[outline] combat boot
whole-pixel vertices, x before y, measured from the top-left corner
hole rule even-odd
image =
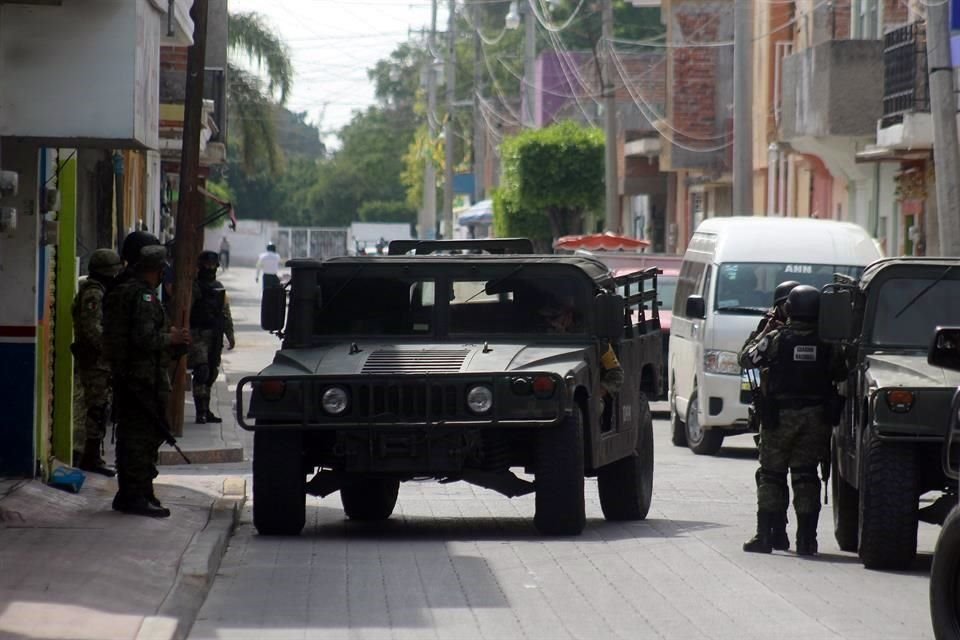
[[[222,423],[222,419],[212,413],[209,408],[210,402],[210,398],[208,397],[204,399],[204,408],[206,420],[209,423]]]
[[[195,422],[197,424],[207,424],[207,412],[204,403],[204,399],[195,396],[194,399],[196,417]]]
[[[786,551],[790,549],[790,540],[786,529],[788,524],[786,513],[781,514],[772,517],[771,538],[773,550]]]
[[[809,556],[816,555],[818,551],[817,536],[818,513],[812,514],[797,514],[798,525],[796,541],[796,554],[803,556]]]
[[[170,516],[170,510],[161,506],[157,506],[151,503],[145,496],[141,495],[130,496],[118,492],[113,501],[112,508],[117,511],[130,514],[158,518],[165,518]]]
[[[100,456],[100,441],[95,439],[87,439],[85,443],[83,454],[80,457],[77,467],[82,470],[103,475],[107,477],[114,477],[116,474],[115,470],[106,465],[106,463]]]
[[[755,536],[743,544],[743,551],[754,553],[771,553],[773,549],[772,538],[772,520],[779,516],[762,511],[757,511],[757,532]]]

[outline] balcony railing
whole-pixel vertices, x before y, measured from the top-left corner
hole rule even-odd
[[[926,50],[926,25],[922,22],[915,22],[887,32],[884,36],[884,89],[882,127],[886,127],[901,123],[905,114],[916,112],[930,112],[930,106]]]

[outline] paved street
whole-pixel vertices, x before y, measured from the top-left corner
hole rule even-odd
[[[839,552],[833,539],[829,506],[820,522],[821,556],[806,560],[786,552],[768,556],[744,554],[739,548],[753,527],[755,452],[748,437],[732,438],[717,458],[704,458],[670,445],[667,421],[657,420],[655,497],[649,519],[635,523],[606,523],[601,516],[595,480],[588,480],[587,530],[578,538],[541,538],[532,527],[533,496],[511,500],[467,484],[406,483],[402,488],[396,512],[386,525],[366,525],[345,521],[337,494],[323,500],[308,498],[307,527],[299,538],[267,538],[256,535],[248,507],[190,635],[192,639],[460,638],[910,638],[931,638],[927,599],[930,557],[938,529],[921,524],[920,554],[913,571],[900,573],[866,572],[854,555]],[[233,269],[224,276],[241,332],[238,350],[225,358],[231,382],[269,361],[276,341],[256,329],[258,308],[251,270]],[[247,467],[229,465],[230,472],[249,472]]]

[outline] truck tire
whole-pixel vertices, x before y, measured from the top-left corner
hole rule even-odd
[[[620,521],[641,520],[647,517],[652,498],[654,462],[653,420],[646,397],[640,394],[637,445],[633,454],[600,468],[597,475],[600,503],[605,519],[609,521]]]
[[[724,438],[724,431],[717,429],[706,430],[700,426],[698,410],[698,391],[694,390],[689,401],[686,418],[685,433],[687,444],[691,451],[698,455],[714,455],[721,449]]]
[[[918,512],[918,486],[915,451],[908,443],[883,443],[868,429],[863,450],[859,491],[859,556],[867,569],[907,569],[915,558],[917,546]]]
[[[345,513],[349,519],[360,521],[380,521],[388,519],[391,515],[396,505],[400,483],[398,479],[368,478],[364,477],[349,483],[341,488],[340,493],[342,505]]]
[[[670,398],[670,421],[672,430],[671,441],[674,446],[683,447],[687,446],[686,428],[680,417],[676,407],[676,399],[675,394],[671,389]]]
[[[960,508],[955,507],[945,521],[937,542],[931,570],[930,585],[930,613],[936,640],[960,640]]]
[[[543,429],[537,436],[535,448],[535,512],[534,523],[539,532],[546,535],[579,535],[585,526],[583,411],[578,408],[570,417],[566,418],[556,427]]]
[[[858,551],[859,531],[859,498],[857,490],[841,476],[838,459],[839,452],[835,438],[831,444],[831,492],[833,504],[832,509],[836,540],[840,549],[849,552],[854,552]]]
[[[254,432],[253,479],[253,513],[254,525],[260,535],[299,535],[305,525],[306,475],[303,463],[303,437],[301,432],[289,430],[266,431],[261,429]]]

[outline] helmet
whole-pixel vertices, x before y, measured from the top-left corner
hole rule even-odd
[[[150,233],[143,231],[135,231],[126,236],[122,244],[121,255],[122,259],[130,266],[134,266],[140,261],[141,255],[141,250],[145,247],[157,245],[161,244],[157,237]]]
[[[89,271],[93,273],[109,277],[116,277],[122,269],[122,264],[120,256],[115,250],[103,248],[95,250],[91,255],[89,262]]]
[[[165,265],[166,257],[166,249],[158,243],[155,245],[149,245],[142,248],[140,258],[136,264],[137,269],[143,271],[151,271],[160,269]]]
[[[807,285],[797,285],[789,294],[785,306],[786,313],[790,319],[801,320],[817,320],[819,313],[820,291],[814,287]]]
[[[276,252],[276,246],[274,243],[270,243],[266,246],[266,250],[269,252]]]
[[[198,260],[198,265],[209,265],[218,267],[220,266],[219,257],[219,253],[212,251],[204,251],[200,253]]]
[[[795,281],[785,281],[777,285],[774,294],[774,305],[780,304],[786,300],[790,292],[796,287],[800,285],[800,283]]]

